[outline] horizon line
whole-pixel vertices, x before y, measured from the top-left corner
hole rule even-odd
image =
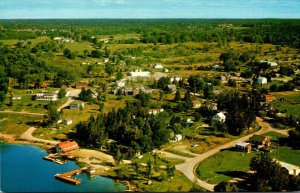
[[[100,19],[118,20],[126,19],[128,20],[132,19],[133,20],[140,20],[155,19],[159,20],[160,19],[215,19],[213,20],[220,19],[234,19],[232,20],[241,19],[277,19],[281,19],[285,20],[292,19],[300,19],[300,18],[292,18],[276,17],[276,18],[271,17],[251,18],[228,18],[224,17],[224,18],[219,17],[213,18],[208,18],[202,17],[204,18],[198,17],[200,18],[189,17],[191,18],[185,17],[172,17],[160,18],[156,17],[150,18],[134,18],[128,17],[130,18],[0,18],[0,20],[53,20],[76,20],[83,19],[81,20],[88,19],[97,19],[102,20]]]

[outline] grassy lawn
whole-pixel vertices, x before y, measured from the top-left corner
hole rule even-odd
[[[277,99],[282,98],[286,98],[284,99],[286,100],[281,102],[276,100],[277,101],[275,101],[271,103],[275,106],[273,107],[279,110],[285,112],[289,115],[295,115],[300,116],[300,94],[296,92],[275,92],[277,93],[272,93]]]
[[[28,115],[16,114],[10,114],[0,113],[0,132],[6,134],[12,134],[18,136],[20,135],[27,130],[30,126],[30,124],[36,122],[41,121],[43,120],[43,116]]]
[[[290,147],[284,146],[282,146],[277,149],[273,150],[270,155],[280,161],[281,161],[295,165],[300,166],[300,150],[295,150]]]
[[[238,177],[245,172],[249,171],[249,166],[251,158],[255,156],[257,152],[246,153],[235,151],[225,150],[221,152],[220,152],[205,160],[197,167],[196,172],[198,176],[202,179],[207,180],[207,182],[214,184],[216,184],[222,181],[227,181],[235,177]]]
[[[264,133],[263,135],[270,138],[272,142],[276,142],[276,141],[281,138],[285,138],[288,136],[279,133],[270,131],[271,132]]]
[[[161,182],[154,181],[151,185],[143,185],[146,191],[149,192],[188,192],[192,187],[192,182],[188,179],[181,173],[177,171],[175,171],[175,176],[172,178],[168,178],[165,180]]]

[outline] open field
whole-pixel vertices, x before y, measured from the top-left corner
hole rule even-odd
[[[284,112],[289,115],[295,115],[300,116],[300,93],[291,91],[292,92],[277,92],[271,93],[278,99],[283,98],[286,100],[282,101],[283,102],[277,100],[272,102],[271,104],[273,104],[275,108],[279,110]]]
[[[257,154],[256,152],[246,153],[233,150],[225,150],[223,151],[218,153],[200,163],[196,171],[197,175],[202,179],[206,180],[209,183],[216,184],[222,181],[227,181],[235,177],[237,177],[241,176],[244,172],[248,172],[250,168],[249,167],[250,162],[251,158],[255,156]]]
[[[295,165],[300,166],[300,150],[296,150],[291,148],[292,147],[283,146],[281,146],[273,150],[272,151],[270,155],[280,161],[281,161]]]

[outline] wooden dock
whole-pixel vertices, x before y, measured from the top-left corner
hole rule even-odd
[[[64,164],[68,161],[65,161],[58,159],[60,156],[52,154],[51,154],[47,156],[42,157],[44,158],[43,159],[54,162],[58,164]]]
[[[77,185],[81,183],[81,180],[76,178],[72,178],[72,176],[79,174],[83,172],[83,169],[78,169],[76,170],[71,171],[61,174],[56,174],[55,177],[56,178],[60,180],[64,181]]]

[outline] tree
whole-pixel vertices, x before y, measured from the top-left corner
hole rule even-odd
[[[6,94],[2,91],[0,93],[0,107],[2,107],[2,105],[3,105],[6,98]]]
[[[86,49],[84,50],[83,51],[83,58],[87,58],[87,57],[89,53],[90,52]]]
[[[228,86],[232,87],[236,87],[237,85],[236,86],[236,81],[233,79],[229,79],[228,82]]]
[[[116,79],[119,80],[121,80],[123,77],[123,75],[121,71],[118,71],[116,75]]]
[[[252,158],[250,164],[250,169],[255,171],[252,178],[254,187],[256,191],[281,191],[286,187],[289,182],[289,175],[287,170],[279,165],[276,161],[272,160],[268,153],[263,153],[259,155]]]
[[[114,69],[112,65],[107,63],[106,65],[105,63],[105,71],[110,77],[111,75],[114,71]]]
[[[190,95],[190,91],[188,90],[187,89],[184,97],[184,101],[187,102],[191,102]]]
[[[236,185],[237,184],[235,184],[231,182],[227,182],[223,181],[221,182],[214,187],[214,191],[217,192],[238,192],[239,190]]]
[[[76,54],[69,49],[67,48],[66,47],[63,51],[64,56],[70,59],[75,59],[76,55]]]
[[[66,89],[61,89],[58,94],[58,98],[60,99],[66,97],[67,92]]]
[[[213,91],[213,87],[211,85],[205,84],[203,92],[204,98],[208,99],[212,98],[214,94]]]
[[[180,101],[181,97],[180,95],[180,91],[178,89],[175,94],[174,102],[175,101],[176,102]]]
[[[46,125],[51,125],[59,120],[59,112],[58,112],[55,104],[51,101],[50,102],[47,106],[47,115],[45,115],[46,120],[45,124],[46,122]]]
[[[150,101],[151,97],[151,95],[142,91],[135,97],[141,101],[142,106],[147,106],[149,101]]]

